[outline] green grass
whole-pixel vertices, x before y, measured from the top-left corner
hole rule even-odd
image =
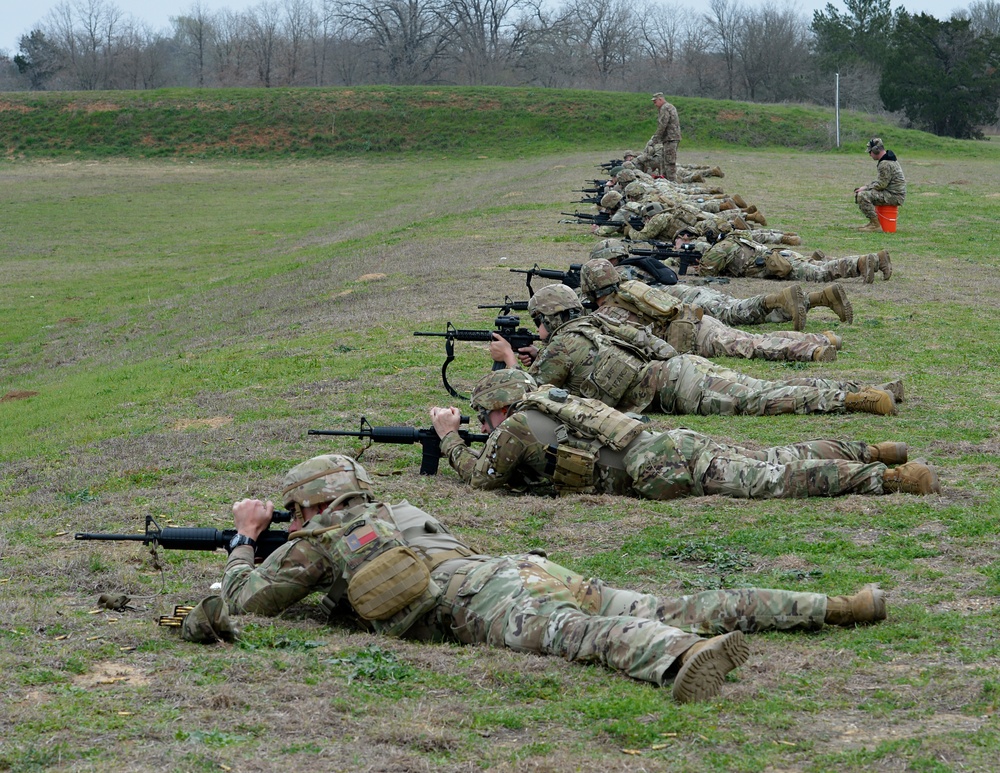
[[[418,448],[378,444],[361,456],[381,493],[431,510],[478,549],[495,554],[541,547],[562,564],[630,588],[669,594],[752,585],[841,594],[874,580],[890,591],[890,621],[867,629],[754,635],[750,663],[730,677],[719,702],[677,707],[664,692],[605,671],[501,650],[381,639],[325,619],[314,604],[300,605],[280,619],[243,618],[244,640],[236,646],[195,647],[152,622],[177,604],[199,600],[221,573],[224,556],[72,541],[73,531],[137,531],[148,513],[175,525],[230,526],[232,500],[245,496],[275,497],[288,466],[315,453],[361,451],[360,441],[306,436],[307,428],[355,429],[362,414],[374,424],[428,426],[427,407],[452,403],[441,387],[442,342],[412,337],[413,330],[489,326],[491,317],[474,306],[527,293],[506,267],[562,267],[586,254],[591,236],[556,220],[577,187],[605,160],[653,129],[647,96],[542,93],[496,90],[497,110],[567,117],[583,99],[585,116],[635,101],[606,139],[572,124],[579,137],[518,139],[509,125],[501,146],[486,134],[454,151],[417,134],[402,154],[198,159],[183,143],[154,160],[106,157],[107,148],[53,156],[17,150],[4,167],[0,256],[6,290],[0,298],[0,395],[38,392],[0,403],[0,661],[7,674],[0,697],[6,722],[0,769],[263,770],[279,758],[284,769],[342,768],[753,771],[992,769],[1000,750],[996,732],[1000,505],[996,377],[1000,357],[994,148],[988,143],[960,143],[878,127],[903,160],[911,190],[895,236],[861,234],[849,191],[874,173],[863,152],[815,153],[804,135],[793,143],[802,150],[738,148],[712,136],[711,115],[737,111],[731,104],[678,100],[686,132],[680,161],[720,163],[726,188],[758,203],[771,221],[802,234],[806,247],[842,256],[889,246],[897,272],[890,283],[845,282],[857,314],[838,362],[804,370],[874,380],[902,374],[908,393],[899,416],[654,417],[653,427],[684,425],[737,443],[766,445],[825,436],[906,441],[940,470],[943,497],[857,497],[801,502],[739,502],[710,497],[659,503],[609,497],[547,499],[468,491],[445,466],[435,478],[417,476]],[[16,95],[79,122],[69,148],[97,113],[63,110],[67,100],[103,99],[154,111],[217,94]],[[732,126],[815,133],[805,108],[756,106]],[[474,90],[358,90],[387,114],[400,100],[493,102]],[[269,100],[294,99],[307,114],[344,94],[275,92],[228,92],[235,113],[246,118]],[[483,346],[459,343],[449,374],[465,391],[486,368]],[[94,609],[103,592],[128,593],[135,609],[117,614]],[[803,373],[756,360],[731,364],[760,377]],[[745,296],[770,290],[765,282],[733,281],[731,291]],[[837,326],[831,315],[811,312],[809,331]],[[191,114],[188,123],[224,119]]]
[[[467,159],[631,147],[640,151],[656,122],[647,94],[523,88],[421,87],[365,86],[356,88],[292,89],[171,89],[129,92],[38,92],[4,94],[8,108],[0,112],[0,130],[8,156],[24,157],[220,159],[301,159],[331,157],[397,157],[400,153]],[[833,109],[803,105],[768,105],[680,97],[672,98],[681,114],[685,148],[786,148],[821,151],[837,147]],[[841,114],[841,147],[844,152],[859,153],[870,136],[880,135],[890,147],[905,145],[910,153],[978,155],[977,145],[898,128],[889,122],[846,111]]]

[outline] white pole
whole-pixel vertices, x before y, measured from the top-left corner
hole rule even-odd
[[[841,144],[840,141],[840,118],[839,95],[839,72],[837,72],[835,76],[835,104],[836,126],[836,146],[839,150]]]

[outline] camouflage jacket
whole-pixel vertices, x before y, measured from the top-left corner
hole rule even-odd
[[[336,602],[349,587],[351,578],[366,564],[392,549],[407,548],[431,569],[450,559],[473,557],[475,552],[455,537],[435,518],[404,501],[398,504],[367,502],[341,510],[328,509],[314,517],[284,545],[255,568],[253,548],[246,546],[234,549],[226,566],[221,591],[233,614],[250,613],[274,616],[314,592],[324,592]],[[369,621],[376,631],[393,635],[404,633],[435,604],[432,593],[390,618]]]
[[[652,138],[653,141],[658,143],[675,142],[679,142],[682,138],[678,113],[674,105],[668,102],[665,102],[659,109],[657,119],[657,128]]]
[[[442,440],[441,451],[462,480],[475,488],[490,490],[506,486],[517,492],[550,495],[561,493],[603,493],[666,499],[701,492],[687,460],[682,455],[682,444],[675,442],[674,431],[661,433],[643,432],[622,451],[615,451],[601,444],[568,438],[563,424],[537,410],[520,410],[514,405],[511,414],[491,434],[484,448],[478,451],[467,447],[457,432],[450,433]],[[591,454],[592,476],[589,487],[559,486],[557,470],[559,458],[568,445],[577,462]]]
[[[898,199],[897,205],[901,205],[904,201],[906,192],[905,178],[900,164],[892,151],[886,151],[885,155],[877,162],[878,179],[868,184],[870,190],[882,191]]]

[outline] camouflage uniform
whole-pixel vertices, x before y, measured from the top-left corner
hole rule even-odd
[[[661,685],[673,676],[675,660],[705,633],[822,627],[829,603],[825,595],[775,590],[711,591],[672,599],[611,588],[598,579],[587,579],[536,554],[496,557],[475,554],[433,517],[405,502],[395,505],[369,502],[338,510],[328,509],[311,519],[303,529],[256,568],[251,546],[237,547],[230,556],[223,580],[223,592],[232,612],[275,615],[314,592],[326,593],[322,607],[345,612],[343,593],[351,599],[350,581],[390,550],[399,550],[428,569],[430,576],[423,593],[387,617],[367,621],[377,632],[425,640],[446,640],[506,647],[516,651],[559,656],[579,663],[599,663],[638,679]]]
[[[680,302],[701,307],[709,315],[731,327],[750,325],[787,322],[791,318],[781,309],[768,309],[764,295],[758,295],[743,299],[732,296],[707,286],[692,286],[679,283],[671,286],[658,286],[657,288],[676,298]],[[635,278],[646,281],[640,277],[626,277],[625,272],[619,271],[623,278]]]
[[[662,144],[660,160],[661,173],[666,179],[672,181],[676,179],[677,148],[682,137],[677,110],[670,102],[664,102],[658,110],[657,129],[650,141],[655,144]]]
[[[680,414],[737,414],[770,415],[786,413],[811,413],[844,412],[846,393],[862,391],[860,382],[843,382],[817,378],[797,378],[778,381],[768,381],[751,377],[692,354],[684,354],[668,359],[653,359],[639,366],[634,378],[617,401],[609,404],[619,409]],[[601,326],[602,318],[595,317],[575,320],[550,333],[549,339],[528,371],[537,382],[562,387],[572,394],[607,398],[589,389],[602,346],[595,340],[597,332],[613,338],[613,330]],[[611,357],[617,354],[604,346],[605,355]],[[635,330],[627,325],[621,325],[621,331]]]
[[[901,166],[893,152],[887,150],[881,159],[877,163],[878,179],[868,184],[867,189],[855,194],[857,203],[862,213],[871,221],[878,217],[874,205],[882,205],[899,206],[904,203],[906,191],[905,179]]]
[[[599,492],[661,500],[715,494],[741,498],[790,498],[883,493],[882,478],[887,466],[870,460],[868,444],[858,442],[819,440],[759,450],[724,445],[700,433],[681,428],[662,432],[642,432],[620,451],[585,436],[578,426],[596,427],[597,422],[584,416],[575,427],[522,403],[515,403],[504,421],[492,433],[481,451],[467,447],[457,431],[449,433],[442,441],[441,450],[462,480],[476,488],[493,489],[504,486],[541,493]],[[560,456],[568,445],[577,456],[589,454],[591,477],[583,476],[584,486],[559,483]],[[582,414],[587,403],[571,396],[562,402]],[[552,389],[543,385],[538,392]]]
[[[704,316],[685,323],[694,325],[694,353],[709,358],[723,356],[751,359],[761,359],[781,361],[813,361],[817,351],[831,347],[831,341],[824,335],[791,331],[768,334],[755,334],[735,329],[710,316]],[[680,353],[686,353],[685,349],[679,348],[670,332],[672,321],[684,305],[671,294],[647,286],[640,282],[622,282],[619,290],[607,295],[597,313],[619,322],[639,326],[650,326],[654,334],[670,343]],[[653,317],[621,294],[631,292],[640,287],[644,293],[657,294],[660,298],[672,301],[674,314]],[[669,302],[661,300],[659,306],[667,306]]]
[[[878,264],[878,258],[875,254],[831,259],[807,259],[801,254],[788,249],[772,249],[748,239],[729,235],[710,247],[703,255],[699,262],[699,273],[708,276],[730,276],[817,282],[828,282],[842,278],[864,276],[862,260],[868,258]]]

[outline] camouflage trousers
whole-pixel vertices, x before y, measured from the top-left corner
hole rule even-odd
[[[829,282],[837,279],[857,277],[862,275],[859,265],[861,256],[851,256],[829,259],[807,258],[793,250],[783,249],[778,253],[791,264],[791,271],[779,277],[766,268],[751,266],[744,273],[749,277],[815,282]],[[877,256],[870,256],[877,262]]]
[[[862,386],[857,382],[845,382],[822,378],[804,377],[774,381],[759,379],[712,362],[698,355],[685,354],[666,361],[655,361],[648,364],[639,378],[617,407],[621,410],[656,411],[673,414],[770,415],[793,413],[797,414],[839,412],[844,410],[846,392],[858,392]]]
[[[903,203],[898,196],[885,191],[871,190],[865,190],[855,194],[856,202],[861,212],[870,220],[876,219],[877,215],[875,208],[876,205],[883,205],[898,206]]]
[[[791,233],[773,229],[757,229],[747,230],[735,229],[732,234],[752,240],[759,244],[771,244],[775,245],[782,244],[782,237]]]
[[[705,316],[696,326],[697,334],[697,354],[707,358],[726,356],[748,359],[759,359],[783,361],[812,361],[814,352],[821,347],[830,346],[830,341],[824,335],[787,331],[764,334],[748,333],[728,326],[716,319]]]
[[[657,500],[716,494],[740,498],[769,499],[882,493],[885,464],[871,463],[867,444],[862,442],[827,440],[817,440],[757,450],[722,444],[705,435],[686,429],[676,429],[661,433],[652,433],[629,448],[624,461],[636,495]]]
[[[780,309],[768,311],[764,301],[766,296],[758,295],[747,298],[737,298],[707,286],[693,286],[680,283],[672,286],[658,286],[658,288],[685,303],[702,307],[705,313],[731,327],[787,321],[791,318]]]
[[[711,591],[677,598],[665,598],[612,588],[600,580],[583,577],[536,554],[493,558],[467,567],[468,573],[460,584],[439,578],[448,588],[438,610],[439,624],[450,627],[452,637],[466,644],[481,643],[529,653],[558,656],[577,663],[597,663],[637,679],[663,685],[672,675],[677,658],[704,634],[712,635],[738,629],[748,631],[821,627],[825,616],[827,599],[823,595],[772,590]]]
[[[661,172],[664,178],[671,181],[676,180],[677,174],[677,153],[679,141],[672,141],[670,142],[663,142],[660,154],[660,166]]]

